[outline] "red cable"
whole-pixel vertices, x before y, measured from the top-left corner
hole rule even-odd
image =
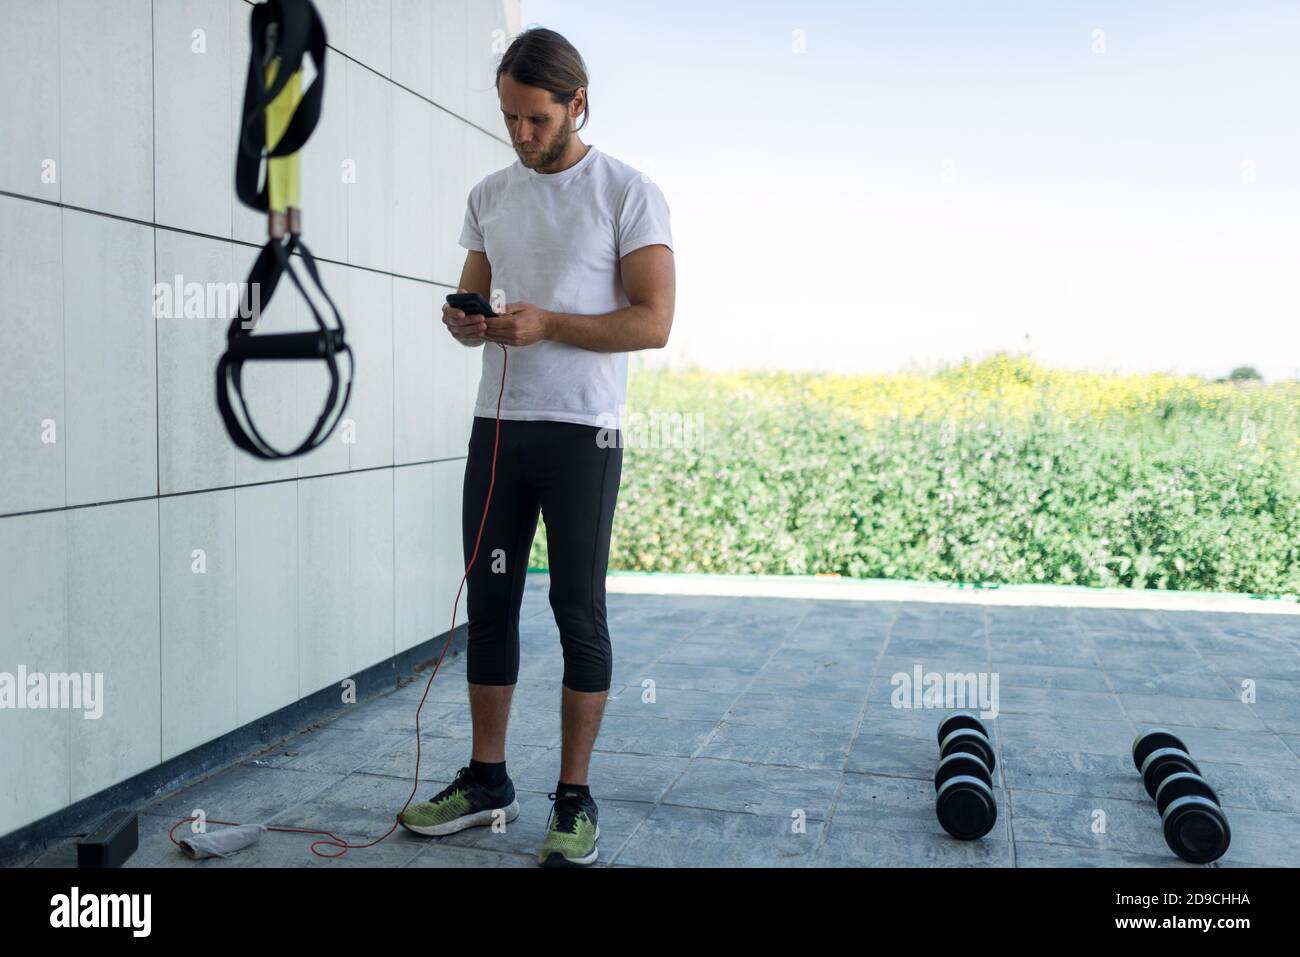
[[[499,343],[503,351],[502,379],[496,409],[496,426],[489,489],[473,552],[461,580],[454,603],[451,630],[430,676],[416,712],[417,758],[412,791],[387,832],[375,840],[365,844],[350,844],[329,831],[299,828],[268,826],[266,830],[293,833],[322,834],[328,836],[329,840],[317,840],[310,845],[311,851],[319,857],[328,858],[342,857],[351,849],[367,848],[380,843],[393,833],[399,825],[401,816],[410,804],[418,788],[421,750],[419,716],[430,687],[454,636],[456,616],[460,595],[477,555],[482,533],[484,529],[494,485],[500,426],[500,410],[508,361],[508,353],[505,344]],[[174,831],[182,824],[196,819],[197,815],[178,820],[169,831],[169,838],[178,848],[183,846],[174,838]],[[336,854],[327,854],[316,850],[317,845],[333,846],[342,849]],[[241,826],[236,822],[207,819],[207,823],[235,826]]]

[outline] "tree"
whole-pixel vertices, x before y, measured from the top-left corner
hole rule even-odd
[[[1252,381],[1260,381],[1264,377],[1252,366],[1240,366],[1233,369],[1226,378],[1219,378],[1214,381],[1221,383],[1229,381],[1233,382]]]

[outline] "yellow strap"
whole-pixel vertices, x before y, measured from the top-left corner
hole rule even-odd
[[[268,160],[267,184],[270,212],[284,212],[287,207],[300,208],[299,179],[299,158],[296,152],[287,156],[273,157]],[[301,70],[294,73],[281,91],[269,105],[266,112],[266,126],[268,150],[273,149],[283,135],[301,99]],[[273,84],[281,60],[277,57],[266,67],[265,80],[267,89]]]

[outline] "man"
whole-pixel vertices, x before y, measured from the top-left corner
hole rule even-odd
[[[466,463],[463,497],[463,546],[469,572],[467,670],[473,730],[472,758],[447,788],[404,813],[402,823],[416,833],[438,835],[517,816],[519,808],[505,764],[505,739],[511,699],[519,668],[518,622],[528,560],[539,510],[546,524],[552,607],[560,634],[564,664],[561,704],[562,748],[558,782],[539,859],[542,866],[585,866],[597,860],[598,810],[588,787],[588,766],[610,686],[612,659],[605,609],[605,577],[622,460],[620,412],[626,397],[627,351],[666,346],[674,312],[675,278],[669,211],[660,189],[635,169],[580,141],[572,124],[581,113],[587,121],[587,73],[579,53],[555,31],[533,28],[519,35],[504,55],[496,75],[500,104],[519,161],[482,179],[470,192],[460,244],[468,249],[460,291],[479,292],[501,315],[484,319],[444,305],[443,320],[452,336],[468,347],[487,346]],[[501,420],[496,477],[491,469],[499,394]],[[490,507],[479,537],[489,483],[494,482]]]

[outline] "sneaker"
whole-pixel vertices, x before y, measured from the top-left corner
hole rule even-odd
[[[409,806],[399,817],[399,823],[414,833],[426,836],[443,836],[474,826],[492,824],[497,813],[504,812],[505,822],[513,821],[520,811],[512,781],[508,778],[500,785],[494,788],[484,785],[475,778],[467,765],[458,771],[454,781],[427,801]]]
[[[539,864],[544,867],[573,867],[590,865],[597,860],[598,852],[596,842],[599,836],[597,805],[590,796],[572,791],[566,791],[561,794],[551,793],[547,796],[555,802],[548,821],[547,835],[539,854]]]

